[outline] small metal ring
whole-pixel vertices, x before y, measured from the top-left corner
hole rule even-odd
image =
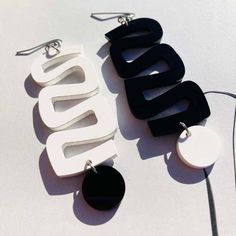
[[[191,136],[191,133],[188,128],[185,124],[186,123],[181,122],[179,123],[186,131],[186,136],[189,137]]]
[[[92,165],[92,161],[91,160],[87,160],[86,163],[86,165],[90,166],[90,167],[94,172],[95,173],[97,174],[98,173],[95,167]]]
[[[59,41],[56,41],[52,42],[46,45],[45,48],[46,53],[49,53],[49,51],[52,47],[55,51],[56,50],[57,53],[55,54],[59,54],[60,52],[59,48],[61,47],[61,42]]]
[[[117,19],[120,24],[123,24],[125,20],[124,17],[120,16],[121,17],[117,17],[119,18]]]
[[[118,16],[118,21],[121,25],[125,25],[128,26],[128,22],[132,19],[131,18],[127,16],[127,17],[120,16],[119,18]]]
[[[126,16],[125,18],[127,22],[131,21],[132,19],[132,17],[130,16]]]

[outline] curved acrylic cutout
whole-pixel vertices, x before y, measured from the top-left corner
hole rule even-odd
[[[195,83],[191,81],[187,81],[178,85],[172,89],[163,94],[156,98],[150,101],[148,108],[147,106],[147,111],[151,117],[157,114],[166,109],[180,100],[184,99],[189,101],[190,103],[186,110],[176,114],[169,116],[153,120],[148,121],[148,125],[152,132],[153,136],[165,135],[178,132],[183,131],[183,127],[178,123],[182,122],[188,127],[195,125],[204,119],[210,116],[210,110],[206,99],[202,91],[199,86]]]
[[[64,50],[55,56],[51,58],[47,58],[46,53],[43,54],[34,60],[31,66],[31,72],[32,76],[36,83],[37,83],[42,86],[46,86],[55,84],[57,83],[64,78],[73,71],[73,67],[74,69],[77,65],[77,61],[76,60],[79,55],[82,55],[82,46],[79,47],[75,49],[72,49]],[[55,68],[47,72],[46,73],[47,69],[55,64],[57,64],[62,61],[66,61]]]
[[[73,84],[55,85],[47,87],[42,90],[39,95],[39,111],[43,121],[50,129],[55,130],[59,130],[65,128],[74,123],[80,120],[80,114],[85,108],[83,107],[89,107],[90,100],[86,100],[78,105],[67,110],[63,112],[57,113],[54,109],[53,103],[57,101],[69,100],[76,99],[88,98],[97,93],[98,87],[97,77],[94,69],[90,62],[84,57],[80,56],[72,61],[78,66],[83,69],[85,76],[85,82],[77,84]]]
[[[113,137],[116,130],[116,123],[114,117],[112,117],[111,112],[105,98],[101,95],[96,95],[83,102],[88,104],[81,105],[79,104],[77,109],[76,114],[80,113],[80,117],[83,117],[89,114],[94,113],[97,119],[97,123],[91,126],[78,129],[68,130],[57,132],[50,135],[46,143],[47,151],[50,161],[55,172],[58,176],[62,177],[75,175],[81,173],[87,169],[86,162],[88,159],[92,161],[93,165],[95,166],[101,163],[110,158],[116,157],[117,153],[113,140],[108,140]],[[107,140],[106,142],[90,150],[80,154],[74,156],[67,159],[63,151],[68,146],[92,143]]]
[[[146,100],[143,93],[144,90],[157,88],[158,87],[170,85],[175,84],[181,81],[185,71],[183,63],[181,59],[175,51],[169,45],[161,44],[153,48],[153,52],[155,52],[155,57],[153,62],[164,58],[169,66],[170,70],[156,74],[134,78],[125,80],[125,88],[128,101],[130,109],[133,114],[136,118],[143,119],[149,118],[153,116],[153,114],[150,114],[149,107],[153,100]],[[137,67],[139,66],[142,70],[142,66],[137,62]],[[148,61],[151,63],[151,59]],[[148,65],[144,63],[143,65]]]
[[[122,52],[127,49],[140,48],[154,46],[161,38],[163,33],[160,24],[156,21],[152,19],[146,18],[141,18],[136,20],[132,20],[127,26],[120,26],[106,34],[106,37],[110,40],[112,44],[110,48],[110,54],[114,65],[119,75],[124,78],[129,78],[134,76],[146,69],[157,62],[160,58],[155,56],[156,49],[152,48],[136,59],[131,62],[127,62],[122,55]],[[149,33],[142,35],[138,35],[127,37],[126,36],[135,33],[144,31],[145,30]]]

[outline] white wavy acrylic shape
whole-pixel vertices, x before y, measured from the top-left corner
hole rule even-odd
[[[83,172],[90,167],[86,166],[86,160],[91,160],[94,166],[98,165],[108,159],[113,158],[118,154],[112,139],[116,130],[116,122],[108,103],[104,97],[98,93],[98,85],[96,73],[90,61],[82,55],[81,49],[75,50],[70,50],[64,51],[52,58],[46,58],[46,55],[42,55],[33,62],[31,72],[33,79],[42,86],[49,86],[42,89],[39,95],[39,112],[43,121],[47,127],[55,131],[59,131],[50,135],[47,140],[46,147],[49,159],[56,174],[60,177],[72,176]],[[103,143],[84,152],[69,158],[66,158],[64,150],[68,146],[89,144],[103,141]],[[85,77],[84,82],[77,84],[56,84],[60,81],[76,70],[83,70]],[[54,108],[54,103],[58,101],[71,100],[76,99],[86,99],[80,103],[62,112],[56,112]],[[62,130],[90,115],[94,114],[97,120],[96,124],[86,127],[68,130]],[[50,67],[54,67],[49,71],[46,70]]]

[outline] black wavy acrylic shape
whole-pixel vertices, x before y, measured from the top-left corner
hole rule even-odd
[[[143,119],[149,118],[153,116],[150,112],[148,108],[150,103],[149,101],[145,99],[143,94],[144,90],[152,89],[163,86],[171,85],[180,82],[185,72],[185,68],[183,63],[181,59],[171,46],[165,44],[161,44],[152,48],[155,56],[155,62],[164,58],[169,66],[169,70],[156,74],[128,79],[124,81],[125,85],[126,93],[128,101],[131,111],[136,118]],[[151,61],[150,57],[148,61]]]
[[[186,81],[179,84],[175,87],[163,94],[156,98],[152,100],[148,101],[148,105],[146,108],[146,112],[152,116],[156,115],[165,110],[179,101],[184,100],[189,100],[189,105],[186,110],[173,115],[148,121],[148,125],[153,135],[154,136],[158,136],[165,135],[178,132],[183,131],[183,127],[178,123],[183,122],[188,127],[194,125],[198,123],[209,116],[210,116],[210,109],[208,105],[207,101],[200,87],[195,83],[191,81]],[[141,104],[138,105],[141,106]]]
[[[210,110],[204,94],[197,84],[191,81],[183,82],[167,92],[151,100],[146,100],[143,93],[146,90],[153,89],[159,87],[180,83],[185,73],[185,68],[182,60],[172,47],[166,44],[159,44],[163,34],[161,26],[157,21],[147,18],[140,18],[129,22],[128,25],[122,25],[109,32],[105,36],[111,43],[110,52],[111,58],[118,74],[127,80],[124,80],[127,97],[130,108],[135,117],[141,119],[154,119],[147,121],[153,135],[154,136],[164,135],[173,133],[184,130],[179,123],[182,122],[189,126],[194,125],[206,118],[210,115]],[[162,118],[152,118],[181,100],[189,100],[189,107],[184,111]],[[163,72],[144,76],[139,76],[140,73],[161,61],[162,59],[168,64],[169,69]],[[137,48],[146,48],[150,48],[140,56],[131,62],[127,62],[122,55],[125,50]]]
[[[142,18],[133,20],[128,23],[128,26],[122,25],[109,32],[105,36],[112,44],[110,48],[110,54],[114,65],[119,75],[124,78],[129,78],[134,76],[146,69],[157,62],[155,55],[156,49],[151,48],[145,53],[138,58],[131,62],[128,62],[123,58],[122,53],[125,50],[129,49],[150,47],[156,45],[158,41],[160,41],[163,34],[162,28],[158,22],[152,19],[148,18]],[[142,33],[146,33],[139,35],[131,35],[133,34]]]

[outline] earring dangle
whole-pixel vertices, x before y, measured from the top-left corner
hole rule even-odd
[[[161,25],[155,19],[145,18],[133,19],[134,14],[127,13],[122,16],[120,12],[118,16],[118,21],[122,24],[104,35],[111,44],[110,49],[110,55],[114,66],[119,76],[123,78],[128,102],[131,111],[136,118],[141,119],[147,119],[147,122],[153,136],[160,136],[184,131],[188,126],[191,131],[192,135],[186,137],[185,132],[181,134],[177,142],[178,156],[188,165],[195,168],[203,168],[213,164],[217,158],[219,150],[215,146],[213,142],[219,143],[219,139],[216,134],[204,127],[195,125],[210,116],[210,109],[206,99],[200,87],[192,81],[185,81],[181,83],[183,77],[185,73],[185,67],[181,58],[171,46],[167,44],[160,43],[163,33]],[[178,113],[160,118],[153,118],[181,100],[187,100],[189,104],[186,110]],[[140,76],[139,74],[160,61],[164,60],[169,66],[168,70],[159,73]],[[175,85],[175,87],[157,97],[150,100],[145,99],[144,94],[145,90],[153,89],[171,85]],[[127,49],[148,48],[142,55],[130,62],[125,60],[122,53]],[[98,13],[93,13],[91,17],[98,18]],[[212,140],[211,144],[205,142],[202,140]],[[200,153],[203,156],[199,157]]]
[[[180,135],[177,141],[176,147],[178,155],[183,162],[187,165],[193,168],[199,169],[208,167],[215,163],[217,159],[220,152],[221,147],[221,143],[219,138],[217,134],[208,128],[198,125],[192,126],[187,128],[185,124],[180,122],[180,124],[185,130]]]
[[[97,77],[94,67],[91,63],[84,55],[82,51],[82,46],[71,49],[63,49],[61,46],[61,41],[55,40],[45,44],[45,52],[33,61],[31,68],[31,73],[35,82],[44,87],[40,92],[38,102],[40,115],[45,125],[52,130],[57,132],[51,134],[48,138],[46,144],[47,153],[51,164],[57,176],[62,177],[68,177],[87,172],[82,184],[82,191],[84,198],[89,205],[98,210],[108,210],[118,205],[124,196],[125,190],[125,183],[121,174],[111,166],[99,165],[109,159],[117,156],[117,151],[112,139],[116,131],[116,122],[108,103],[99,91]],[[86,151],[70,158],[66,158],[64,151],[67,147],[76,145],[91,144],[103,141],[101,144]],[[57,84],[76,70],[83,70],[85,77],[83,83],[73,84]],[[56,112],[54,108],[54,103],[60,101],[72,100],[75,99],[83,99],[82,102],[62,112]],[[64,129],[92,114],[96,116],[97,123],[86,127],[66,130]],[[20,55],[28,50],[25,50],[17,53]]]

